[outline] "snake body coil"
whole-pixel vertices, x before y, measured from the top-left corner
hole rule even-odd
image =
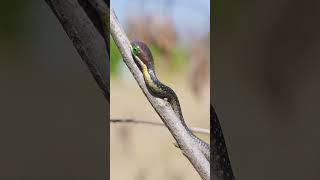
[[[155,73],[154,68],[154,64],[152,55],[150,50],[147,45],[142,42],[138,41],[134,41],[131,43],[132,47],[132,53],[134,58],[140,69],[143,74],[146,85],[149,91],[154,95],[160,98],[166,98],[172,107],[174,111],[180,119],[182,124],[188,132],[188,133],[196,143],[201,151],[209,161],[210,159],[210,145],[205,142],[193,134],[186,124],[183,117],[179,101],[177,96],[175,92],[169,87],[159,81]]]

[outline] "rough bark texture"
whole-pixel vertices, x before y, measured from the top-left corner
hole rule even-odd
[[[102,23],[99,18],[99,15],[93,6],[91,6],[89,2],[85,0],[45,0],[55,14],[59,20],[65,31],[69,37],[72,41],[74,45],[82,59],[86,64],[100,88],[102,89],[104,95],[109,103],[110,98],[109,87],[109,55],[108,46],[109,42],[108,37],[104,36],[106,33]]]

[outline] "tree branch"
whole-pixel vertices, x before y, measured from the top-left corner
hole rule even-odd
[[[115,123],[127,123],[140,124],[144,124],[158,126],[163,126],[161,127],[166,126],[163,123],[153,122],[139,120],[129,119],[110,119],[110,122]],[[189,127],[190,130],[195,133],[210,135],[210,130],[206,129],[193,127]]]
[[[101,14],[97,14],[96,9],[100,5],[97,3],[95,8],[86,0],[45,0],[59,20],[67,34],[72,41],[82,59],[85,63],[99,86],[102,90],[105,97],[109,102],[110,98],[109,87],[109,66],[108,41],[106,36],[102,35],[106,33],[105,26],[101,23],[105,21],[97,21],[98,15],[101,19]],[[183,152],[203,179],[209,180],[210,176],[209,163],[197,147],[167,102],[161,99],[153,97],[148,91],[146,87],[141,73],[133,61],[130,50],[130,43],[115,17],[113,11],[110,11],[111,15],[110,21],[111,29],[111,33],[121,53],[125,63],[129,68],[142,90],[173,136],[176,140],[179,146]]]
[[[103,23],[99,20],[99,16],[94,8],[85,0],[45,0],[46,2],[55,14],[58,19],[69,37],[72,41],[74,46],[85,63],[93,76],[98,85],[102,90],[104,95],[108,102],[110,101],[109,84],[109,65],[108,42],[107,38],[104,38],[103,35],[105,33]]]
[[[130,42],[121,27],[111,7],[110,12],[110,29],[112,37],[119,49],[125,63],[133,75],[138,84],[145,95],[153,107],[169,130],[177,142],[184,155],[185,155],[202,178],[202,179],[209,180],[210,178],[210,164],[198,148],[195,143],[189,135],[187,131],[183,126],[181,122],[172,109],[168,102],[162,99],[152,96],[147,89],[142,74],[134,62],[131,54],[130,47]]]

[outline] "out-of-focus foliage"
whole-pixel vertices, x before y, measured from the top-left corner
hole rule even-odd
[[[172,50],[172,61],[170,61],[170,66],[172,70],[176,70],[182,67],[186,62],[188,54],[186,49],[181,47],[177,47]]]
[[[152,52],[154,59],[156,68],[160,66],[164,66],[168,71],[177,70],[181,66],[185,65],[187,57],[185,48],[180,46],[180,42],[178,38],[176,26],[173,21],[172,17],[164,14],[153,13],[151,14],[134,15],[130,14],[126,15],[126,20],[124,24],[125,30],[131,40],[139,40],[143,41],[148,45]],[[112,70],[111,71],[112,75],[117,74],[118,72],[117,68],[120,68],[118,62],[120,57],[116,56],[119,52],[115,52],[115,57],[113,54],[113,49],[111,49],[111,58],[115,58],[117,59],[112,59],[113,63],[111,66]],[[111,47],[116,47],[112,45]]]
[[[119,66],[121,59],[121,55],[115,43],[111,37],[110,40],[110,69],[111,67],[110,71],[111,75],[113,75],[117,73],[119,68]]]

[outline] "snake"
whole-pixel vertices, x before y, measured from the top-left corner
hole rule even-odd
[[[195,135],[193,133],[188,127],[185,122],[184,119],[179,101],[177,96],[173,89],[159,81],[156,75],[154,66],[154,62],[152,54],[148,46],[142,41],[135,40],[131,42],[131,51],[134,59],[143,75],[147,88],[150,92],[153,95],[160,98],[165,99],[168,101],[176,115],[178,116],[183,126],[187,131],[201,151],[208,161],[210,161],[210,148],[209,144],[199,138]]]
[[[164,84],[157,78],[154,66],[154,62],[153,57],[151,51],[147,45],[143,42],[138,40],[131,41],[131,51],[133,58],[135,62],[138,66],[143,75],[143,77],[147,87],[151,94],[156,96],[160,98],[167,99],[176,115],[178,116],[183,126],[195,142],[208,161],[213,162],[211,163],[212,175],[211,179],[222,180],[235,180],[233,173],[222,131],[217,115],[212,105],[210,107],[210,119],[211,123],[210,129],[212,133],[209,138],[213,140],[212,147],[212,151],[214,155],[210,157],[210,145],[196,136],[188,127],[184,120],[179,100],[174,90],[168,86]]]

